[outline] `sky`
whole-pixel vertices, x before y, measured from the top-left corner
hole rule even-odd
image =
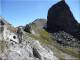
[[[49,8],[53,5],[60,1],[61,0],[0,0],[0,15],[4,17],[8,22],[15,26],[24,25],[25,25],[33,21],[38,18],[43,18],[47,19],[47,13]],[[80,10],[79,12],[80,8],[80,0],[66,0],[66,2],[69,6],[73,14],[73,15],[78,22],[80,22]]]
[[[0,1],[0,16],[1,14],[1,0]]]

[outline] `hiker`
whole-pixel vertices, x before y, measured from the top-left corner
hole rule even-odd
[[[22,34],[23,34],[21,29],[22,28],[18,27],[17,33],[19,41],[20,44],[22,41]]]

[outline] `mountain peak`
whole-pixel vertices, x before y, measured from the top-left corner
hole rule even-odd
[[[80,39],[80,32],[79,34],[80,30],[78,28],[78,23],[74,17],[72,11],[71,12],[70,8],[66,2],[63,2],[63,0],[59,2],[52,6],[48,11],[47,20],[48,20],[47,23],[47,30],[53,33],[56,32],[60,31],[64,31],[70,34],[79,39]]]

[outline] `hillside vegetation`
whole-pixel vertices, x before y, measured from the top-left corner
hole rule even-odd
[[[46,47],[44,45],[48,46],[50,49],[51,47],[51,49],[55,54],[58,58],[59,57],[60,60],[71,59],[75,59],[80,58],[80,54],[77,48],[68,46],[67,47],[62,45],[58,43],[57,42],[53,35],[46,30],[44,28],[45,23],[44,25],[43,23],[43,27],[39,25],[36,25],[39,23],[35,24],[37,23],[32,24],[34,23],[31,24],[30,22],[31,30],[32,30],[36,33],[35,34],[29,33],[25,33],[27,34],[31,37],[41,42],[44,47]],[[46,23],[46,20],[44,19],[41,21],[45,21]],[[39,21],[38,19],[38,21],[40,24],[41,20]],[[63,33],[62,32],[62,34],[63,34]]]

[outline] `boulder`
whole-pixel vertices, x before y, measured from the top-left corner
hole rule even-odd
[[[25,32],[31,33],[31,26],[27,24],[24,29]]]

